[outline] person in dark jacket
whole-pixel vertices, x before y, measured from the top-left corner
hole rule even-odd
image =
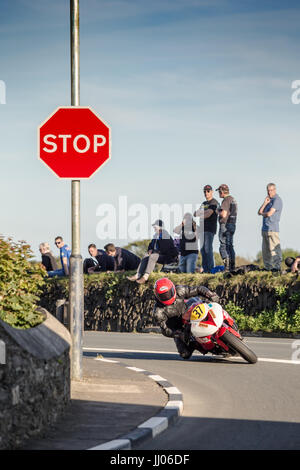
[[[113,257],[114,265],[114,271],[129,271],[137,269],[141,260],[138,256],[131,252],[123,248],[117,247],[112,243],[108,243],[104,248],[106,252],[109,256]]]
[[[131,281],[135,281],[140,284],[144,283],[148,280],[149,276],[155,267],[156,263],[163,264],[175,262],[178,258],[178,251],[174,244],[174,240],[164,228],[162,220],[156,220],[152,225],[155,230],[154,236],[148,246],[147,252],[141,261],[136,274],[127,278]]]
[[[174,228],[174,233],[180,235],[180,256],[179,271],[186,273],[195,273],[197,260],[198,256],[198,246],[197,227],[195,222],[193,219],[192,214],[186,213],[183,218],[182,223],[178,226]]]
[[[185,359],[189,359],[195,349],[195,342],[189,341],[183,328],[182,317],[186,310],[185,300],[194,297],[199,297],[204,301],[215,302],[219,302],[219,296],[204,286],[193,286],[175,285],[167,278],[161,278],[155,282],[154,292],[156,299],[156,303],[154,307],[154,317],[161,329],[163,335],[174,339],[178,351],[181,357]]]
[[[42,264],[44,268],[45,268],[47,272],[57,270],[58,266],[56,260],[51,251],[48,243],[44,242],[39,245],[39,250],[41,254],[42,258]]]
[[[84,260],[84,272],[89,274],[97,272],[101,272],[114,271],[114,261],[112,257],[107,255],[106,251],[101,249],[97,249],[96,245],[92,243],[88,246],[88,250],[91,257]]]

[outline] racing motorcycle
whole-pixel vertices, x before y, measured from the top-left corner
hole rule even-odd
[[[198,297],[194,297],[185,300],[186,306],[186,311],[182,317],[185,335],[185,341],[189,343],[192,342],[194,347],[203,354],[210,353],[217,355],[239,355],[248,362],[252,364],[257,363],[257,356],[243,341],[243,339],[238,330],[238,326],[232,317],[223,309],[221,305],[215,302],[205,303]]]

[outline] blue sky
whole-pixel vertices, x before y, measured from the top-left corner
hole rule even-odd
[[[204,185],[227,183],[238,203],[239,211],[235,245],[238,254],[253,257],[261,248],[261,220],[256,213],[265,196],[267,183],[275,182],[284,204],[281,222],[281,242],[283,248],[290,247],[300,250],[298,196],[300,133],[300,106],[292,103],[292,82],[300,78],[300,60],[299,39],[300,9],[298,2],[221,0],[105,0],[83,0],[81,4],[81,105],[90,106],[110,125],[112,132],[112,158],[94,177],[81,183],[82,219],[82,256],[87,257],[87,244],[95,242],[101,247],[110,240],[97,240],[96,228],[100,218],[95,215],[99,204],[109,203],[118,208],[119,195],[127,195],[128,204],[140,203],[150,207],[151,203],[202,203]],[[38,258],[38,244],[48,240],[55,254],[54,237],[60,233],[71,244],[70,195],[70,182],[56,178],[37,158],[37,127],[56,107],[70,105],[69,50],[69,1],[0,0],[0,79],[6,83],[6,104],[0,104],[0,196],[1,200],[0,233],[29,241]],[[128,240],[122,239],[114,242],[123,246]],[[215,251],[219,245],[215,238]]]

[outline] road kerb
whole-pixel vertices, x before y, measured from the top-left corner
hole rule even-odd
[[[183,412],[183,400],[181,392],[166,379],[143,369],[132,367],[118,361],[109,361],[109,362],[116,363],[123,366],[128,369],[140,374],[144,375],[155,381],[158,385],[162,387],[168,396],[168,401],[166,405],[159,413],[138,426],[134,430],[119,438],[91,448],[86,450],[129,450],[133,449],[147,439],[155,437],[175,423],[177,419]],[[98,357],[94,359],[99,361],[108,362],[108,360]]]

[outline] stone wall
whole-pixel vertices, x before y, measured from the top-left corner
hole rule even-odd
[[[70,401],[70,360],[69,356],[70,342],[69,332],[51,315],[43,309],[45,320],[42,324],[27,330],[19,330],[12,327],[0,320],[0,340],[2,345],[0,363],[0,449],[18,449],[27,438],[40,435],[61,416]]]
[[[110,274],[106,273],[90,276],[85,276],[85,297],[84,301],[85,311],[85,330],[120,331],[128,332],[133,331],[141,332],[156,326],[152,313],[154,303],[153,286],[156,279],[162,276],[158,273],[152,274],[147,284],[140,286],[127,280],[125,274]],[[196,274],[192,275],[172,274],[167,276],[176,284],[197,285],[204,285],[217,292],[220,297],[220,302],[224,307],[229,301],[242,308],[246,315],[254,316],[263,311],[273,311],[279,302],[286,303],[290,316],[299,306],[300,282],[294,275],[287,275],[277,277],[269,273],[248,273],[248,274],[227,278],[222,275],[204,275]],[[68,282],[64,280],[56,280],[52,279],[47,285],[41,298],[41,304],[55,315],[57,299],[68,298]]]

